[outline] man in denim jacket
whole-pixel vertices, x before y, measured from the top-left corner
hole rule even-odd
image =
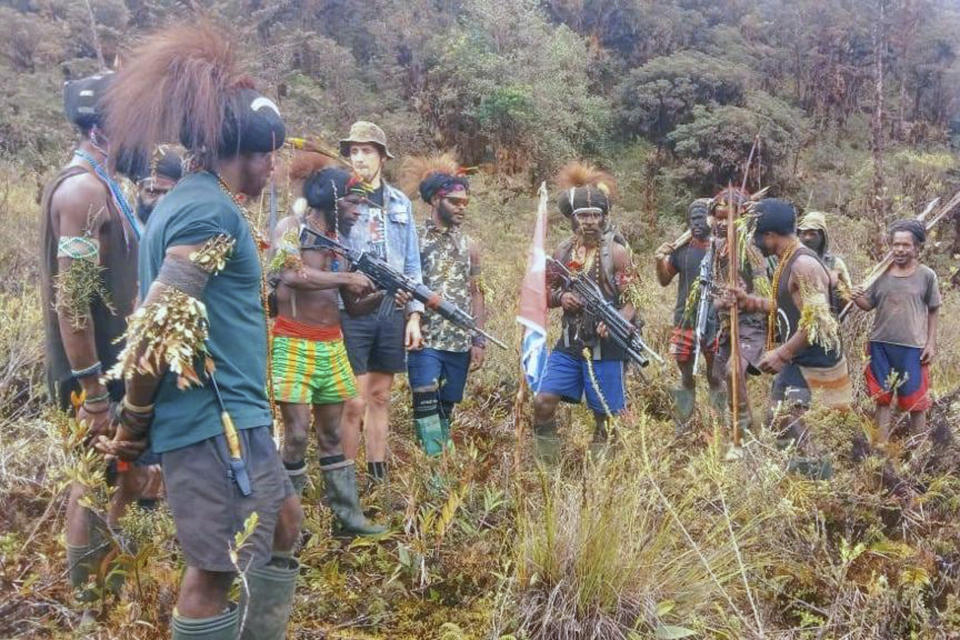
[[[376,481],[385,479],[389,400],[394,374],[406,370],[406,350],[422,348],[419,318],[424,306],[413,299],[402,309],[397,307],[393,298],[378,291],[383,300],[372,312],[355,317],[343,312],[342,325],[349,359],[357,380],[358,396],[344,403],[342,442],[347,458],[356,458],[362,425],[364,429],[368,472]],[[417,282],[422,281],[418,238],[411,203],[406,195],[382,179],[382,170],[385,160],[392,159],[383,130],[374,123],[359,121],[352,125],[348,137],[340,141],[340,152],[350,163],[357,175],[366,182],[370,192],[366,203],[361,206],[359,219],[346,238],[346,243],[353,248],[374,253]]]

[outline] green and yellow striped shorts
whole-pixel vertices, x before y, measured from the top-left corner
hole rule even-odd
[[[318,405],[340,403],[357,395],[355,380],[342,338],[323,341],[274,334],[272,346],[272,371],[274,395],[277,401],[294,404],[313,404]]]

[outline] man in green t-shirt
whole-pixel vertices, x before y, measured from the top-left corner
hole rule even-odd
[[[141,242],[139,260],[141,305],[129,320],[125,346],[112,375],[122,375],[127,382],[114,439],[101,436],[97,447],[107,455],[129,460],[149,446],[160,455],[169,502],[186,566],[171,625],[173,639],[283,638],[289,617],[299,565],[292,555],[302,517],[299,501],[286,475],[272,435],[272,416],[267,394],[267,332],[260,257],[263,241],[239,199],[259,196],[273,168],[272,152],[283,144],[285,130],[278,109],[270,99],[257,92],[237,67],[231,44],[209,25],[178,25],[147,38],[121,70],[109,96],[108,130],[112,132],[113,150],[146,149],[178,137],[190,154],[192,170],[155,208]],[[228,601],[230,586],[241,569],[246,574],[241,607]]]

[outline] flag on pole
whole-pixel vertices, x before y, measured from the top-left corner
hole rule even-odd
[[[539,388],[540,381],[546,360],[547,293],[546,280],[546,255],[544,251],[548,196],[545,181],[539,188],[539,202],[534,232],[528,256],[527,271],[521,286],[517,320],[524,328],[521,351],[522,365],[528,385],[535,391]]]

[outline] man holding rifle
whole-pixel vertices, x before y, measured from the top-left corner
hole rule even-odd
[[[925,427],[926,413],[931,403],[929,392],[929,366],[936,354],[938,316],[941,300],[936,273],[918,260],[926,238],[926,227],[919,220],[899,220],[890,227],[889,238],[892,254],[892,262],[887,270],[868,287],[858,286],[852,292],[852,300],[863,310],[876,310],[867,349],[869,358],[865,371],[868,389],[876,404],[877,442],[882,445],[888,441],[893,397],[895,393],[900,409],[909,413],[912,433],[918,433]]]
[[[358,217],[358,207],[367,195],[358,179],[339,168],[326,168],[310,173],[303,182],[302,195],[294,204],[292,215],[280,221],[274,235],[277,248],[271,267],[275,275],[277,316],[272,328],[273,388],[284,421],[283,464],[295,489],[301,494],[307,479],[306,455],[311,424],[316,422],[319,462],[324,479],[326,503],[335,516],[338,533],[349,535],[376,535],[385,530],[368,522],[359,505],[354,461],[346,459],[341,443],[340,426],[345,401],[357,395],[356,384],[341,334],[338,292],[349,309],[354,299],[371,292],[374,285],[362,273],[351,271],[343,258],[330,250],[300,250],[300,232],[303,225],[337,240],[341,234],[348,234]]]
[[[655,253],[657,275],[660,285],[665,287],[679,275],[676,302],[673,317],[673,329],[670,342],[670,353],[676,361],[681,374],[681,386],[673,392],[678,433],[686,428],[696,408],[696,386],[694,377],[697,360],[702,356],[706,363],[706,375],[712,403],[722,415],[726,408],[723,393],[723,379],[713,371],[713,361],[716,350],[716,316],[710,301],[709,283],[701,281],[701,265],[704,260],[712,261],[711,229],[708,219],[711,198],[700,198],[691,203],[687,212],[688,230],[677,243],[663,243]],[[704,299],[709,303],[702,308],[701,303]],[[703,332],[698,331],[698,325],[702,325]]]
[[[555,415],[560,400],[578,404],[584,394],[595,419],[594,444],[601,444],[607,440],[607,420],[625,410],[624,368],[626,353],[624,348],[609,337],[606,326],[592,313],[595,309],[585,309],[582,298],[568,288],[557,268],[547,267],[548,307],[563,309],[561,337],[550,354],[534,403],[534,432],[538,458],[550,463],[556,459],[560,446]],[[634,321],[636,313],[632,303],[623,300],[625,291],[634,276],[630,253],[624,246],[611,240],[604,234],[610,207],[609,186],[603,182],[593,181],[564,190],[559,200],[560,211],[575,221],[575,234],[559,246],[553,258],[571,273],[587,277],[599,287],[605,299],[614,305],[626,321]]]

